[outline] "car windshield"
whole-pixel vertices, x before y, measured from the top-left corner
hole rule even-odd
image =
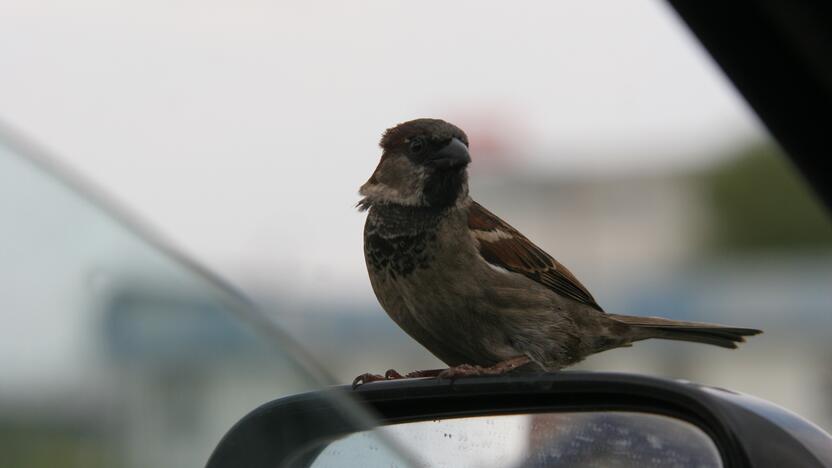
[[[734,351],[698,344],[650,340],[591,356],[574,368],[639,373],[690,380],[760,396],[832,430],[832,374],[829,370],[832,285],[832,222],[749,107],[666,1],[650,0],[579,2],[267,2],[48,0],[10,0],[0,16],[0,119],[49,150],[47,158],[12,132],[0,130],[0,456],[8,466],[190,466],[202,464],[228,427],[261,402],[331,383],[349,383],[359,374],[447,367],[397,326],[379,305],[367,276],[361,238],[366,214],[356,211],[357,191],[379,163],[378,141],[386,128],[418,117],[442,118],[464,129],[470,141],[470,194],[569,269],[607,312],[726,324],[765,330]],[[127,211],[148,222],[136,223],[118,213]],[[229,279],[243,294],[208,271]],[[112,199],[130,210],[112,209]]]
[[[0,326],[0,446],[5,466],[68,466],[89,467],[136,466],[198,466],[204,464],[220,437],[244,414],[273,398],[319,387],[326,379],[282,332],[233,288],[165,246],[101,204],[101,200],[78,191],[64,174],[56,178],[56,168],[36,156],[34,151],[6,132],[0,139],[0,215],[2,219]],[[344,408],[354,419],[367,417],[356,408]]]

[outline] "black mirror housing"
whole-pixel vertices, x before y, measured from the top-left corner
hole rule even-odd
[[[343,398],[356,399],[378,417],[379,425],[430,420],[490,415],[595,411],[626,411],[664,415],[691,423],[704,431],[715,442],[725,467],[832,466],[832,437],[810,422],[769,402],[735,392],[688,382],[629,374],[580,372],[566,372],[463,379],[453,382],[424,379],[378,382],[363,385],[355,390],[348,386],[287,397],[264,404],[241,419],[222,439],[207,463],[208,468],[244,467],[261,468],[283,466],[291,459],[294,466],[312,462],[317,452],[308,452],[311,447],[320,447],[323,442],[355,432],[371,429],[371,424],[345,413],[337,402]]]

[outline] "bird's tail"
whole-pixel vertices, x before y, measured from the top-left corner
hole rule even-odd
[[[760,334],[761,330],[704,323],[679,321],[655,317],[646,317],[608,314],[608,317],[617,322],[628,325],[634,334],[633,341],[638,341],[651,338],[655,338],[703,343],[732,349],[737,348],[737,344],[745,341],[744,337]]]

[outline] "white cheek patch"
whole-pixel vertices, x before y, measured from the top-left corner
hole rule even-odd
[[[427,177],[424,168],[413,165],[410,161],[403,157],[394,156],[381,163],[374,173],[374,177],[360,188],[359,193],[364,196],[368,203],[394,203],[409,206],[424,206],[423,189],[424,182]]]
[[[366,185],[362,186],[359,193],[365,197],[371,203],[379,202],[386,203],[395,203],[408,206],[419,206],[423,204],[421,194],[415,193],[403,194],[401,191],[385,185],[376,183],[378,184]]]

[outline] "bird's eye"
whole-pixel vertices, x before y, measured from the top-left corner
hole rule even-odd
[[[425,146],[424,140],[420,137],[415,138],[410,142],[409,149],[410,152],[415,155],[420,153],[424,150]]]

